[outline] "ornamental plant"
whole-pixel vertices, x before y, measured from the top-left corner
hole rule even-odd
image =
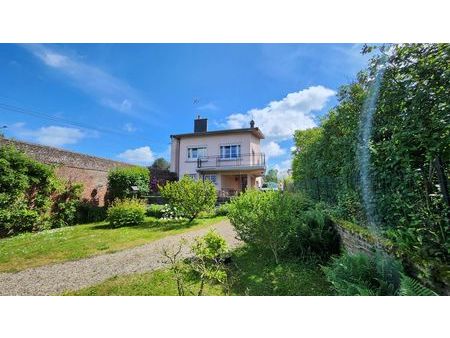
[[[304,202],[297,198],[294,194],[271,191],[267,192],[251,189],[240,195],[232,200],[228,208],[228,216],[231,222],[234,226],[241,240],[254,247],[261,250],[270,249],[274,257],[276,263],[278,264],[281,253],[286,250],[289,244],[289,238],[292,236],[295,224],[300,221],[298,210],[302,210],[300,204]]]
[[[224,257],[228,252],[228,247],[225,239],[211,229],[206,235],[200,238],[197,238],[191,248],[195,256],[190,264],[192,269],[200,276],[200,287],[198,292],[198,296],[203,295],[204,286],[206,282],[217,282],[221,284],[227,284],[227,272],[224,263]]]
[[[134,198],[132,199],[128,199],[118,200],[114,201],[112,205],[108,209],[107,214],[107,218],[109,222],[112,227],[116,227],[132,225],[137,225],[143,223],[145,219],[146,210],[146,206],[144,202],[140,200]]]
[[[173,182],[169,182],[164,186],[160,188],[161,195],[168,203],[171,207],[175,209],[188,219],[190,224],[200,213],[204,211],[210,211],[215,205],[217,198],[216,188],[213,183],[207,180],[203,181],[199,180],[197,181],[185,175],[180,181]]]

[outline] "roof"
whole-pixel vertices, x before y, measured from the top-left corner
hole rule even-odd
[[[202,136],[229,134],[247,132],[251,132],[254,136],[260,139],[264,139],[265,137],[264,135],[259,128],[255,127],[256,128],[246,128],[234,129],[220,130],[214,131],[198,132],[181,134],[177,134],[171,135],[171,138],[175,138],[179,139],[184,137],[201,136]]]

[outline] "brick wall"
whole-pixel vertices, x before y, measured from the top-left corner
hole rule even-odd
[[[7,139],[0,137],[0,146],[10,144],[14,146],[36,160],[48,164],[54,165],[56,173],[59,177],[74,182],[82,183],[84,188],[82,198],[100,206],[104,205],[105,194],[107,189],[107,175],[109,170],[115,167],[131,166],[130,164],[73,152],[52,147],[39,145],[31,143]]]

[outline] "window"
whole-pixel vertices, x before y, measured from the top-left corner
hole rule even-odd
[[[183,175],[186,176],[190,177],[195,180],[197,179],[197,174],[187,174]]]
[[[240,157],[240,145],[229,145],[225,146],[221,146],[220,149],[220,157],[223,159],[234,159]]]
[[[213,184],[217,185],[217,176],[215,175],[203,175],[203,179],[204,181],[207,180],[211,181]]]
[[[207,156],[207,151],[206,153],[207,148],[205,147],[189,147],[188,150],[188,159],[192,159],[192,160],[205,157]]]

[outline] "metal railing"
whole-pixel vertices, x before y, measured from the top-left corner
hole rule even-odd
[[[219,155],[211,156],[205,156],[197,159],[197,168],[211,168],[234,167],[253,167],[258,168],[265,167],[265,153],[254,153],[252,154],[240,154],[234,157],[230,156],[227,157]]]

